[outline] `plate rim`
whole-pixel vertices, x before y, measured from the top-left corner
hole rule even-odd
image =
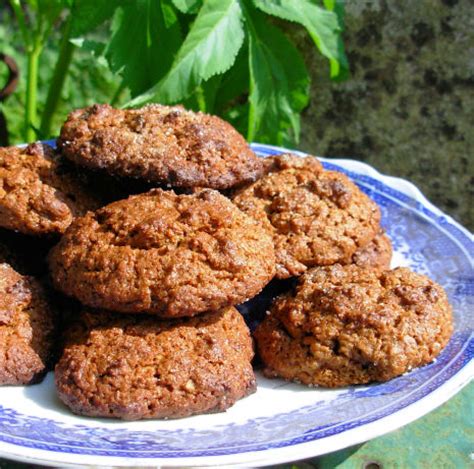
[[[295,459],[295,449],[298,459],[314,457],[348,447],[390,432],[419,418],[441,405],[458,392],[473,379],[474,363],[471,356],[467,363],[463,366],[446,381],[435,389],[416,401],[397,411],[355,428],[307,442],[298,443],[278,448],[274,448],[215,456],[201,456],[165,458],[158,457],[140,458],[76,454],[44,450],[0,442],[0,456],[25,462],[58,465],[68,464],[72,467],[85,464],[127,466],[162,464],[169,466],[177,466],[197,464],[204,465],[252,464],[256,466],[288,462]],[[414,200],[437,217],[436,224],[445,223],[467,238],[467,241],[474,244],[474,237],[470,232],[451,217],[432,204],[414,184],[404,179],[383,174],[368,164],[355,160],[343,158],[327,158],[317,157],[323,162],[340,167],[346,172],[352,172],[369,177]],[[309,155],[303,152],[266,144],[252,143],[252,148],[257,152],[271,154],[289,152],[302,156]],[[473,337],[472,332],[466,343],[470,345]],[[71,463],[72,458],[80,462]],[[54,139],[45,143],[55,143]],[[472,256],[467,252],[472,264]],[[452,239],[453,233],[448,233]],[[57,456],[52,460],[51,455]],[[344,168],[345,164],[351,168]]]
[[[54,453],[44,450],[21,447],[0,442],[0,456],[24,462],[42,464],[55,467],[80,467],[85,465],[104,466],[148,466],[157,464],[171,467],[194,466],[228,466],[235,467],[250,464],[254,467],[260,467],[270,464],[278,464],[316,457],[368,441],[396,430],[417,420],[446,402],[471,382],[474,369],[474,361],[470,360],[464,367],[449,380],[427,395],[402,409],[372,422],[334,435],[303,443],[267,450],[247,452],[218,456],[189,457],[177,458],[137,458],[102,456],[67,453]],[[25,456],[23,452],[18,453],[14,452],[14,448],[22,448],[30,450],[31,456]],[[54,459],[42,457],[40,454],[60,456]],[[321,444],[325,444],[315,452],[315,443]],[[397,420],[390,418],[395,415],[404,417]],[[294,453],[295,447],[298,451],[297,460]],[[77,461],[71,462],[73,456]],[[12,451],[8,451],[8,447],[12,447]],[[267,457],[271,452],[271,460]]]

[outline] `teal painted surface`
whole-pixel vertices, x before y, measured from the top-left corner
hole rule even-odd
[[[462,469],[467,468],[474,469],[474,440],[474,383],[473,382],[442,406],[420,419],[400,429],[366,443],[360,447],[341,451],[313,460],[307,461],[311,466],[320,469],[376,469],[376,465],[367,467],[368,463],[375,462],[385,469],[403,469],[407,468],[424,469]]]
[[[471,383],[445,404],[418,420],[400,429],[366,443],[320,457],[283,465],[273,466],[272,469],[474,469],[474,383]]]

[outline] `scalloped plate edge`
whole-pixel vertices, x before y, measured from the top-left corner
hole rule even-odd
[[[368,441],[398,429],[425,415],[443,404],[458,392],[472,380],[474,372],[474,362],[471,361],[447,382],[423,398],[395,413],[365,425],[332,436],[301,444],[264,451],[233,454],[222,456],[209,456],[201,458],[129,458],[102,456],[75,455],[76,461],[71,464],[72,454],[60,453],[52,453],[48,451],[26,448],[25,451],[18,452],[18,446],[5,443],[0,443],[0,456],[33,464],[40,464],[65,467],[98,466],[141,466],[172,467],[195,466],[203,467],[208,466],[230,466],[234,467],[245,466],[259,467],[271,464],[277,464],[320,456]]]
[[[65,467],[80,467],[85,465],[130,466],[197,466],[203,467],[217,465],[221,467],[230,466],[234,467],[251,465],[255,467],[316,457],[367,441],[400,428],[425,415],[447,401],[471,381],[474,375],[474,362],[472,359],[447,381],[430,393],[399,411],[359,427],[334,435],[305,443],[279,448],[254,452],[231,454],[223,456],[216,456],[181,458],[129,458],[101,456],[76,455],[77,460],[71,464],[71,454],[28,448],[20,448],[16,445],[0,442],[0,456],[23,462]],[[365,163],[351,159],[327,158],[318,157],[321,161],[336,165],[359,174],[371,177],[417,201],[446,223],[456,228],[473,244],[474,236],[465,228],[430,202],[414,184],[401,178],[385,175]],[[286,149],[281,147],[253,143],[252,147],[256,152],[271,153],[291,152],[300,156],[308,156],[304,152]],[[472,346],[473,334],[471,334],[466,346]],[[46,143],[55,143],[53,140]]]

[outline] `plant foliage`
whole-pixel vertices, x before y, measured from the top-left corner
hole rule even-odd
[[[308,103],[310,79],[301,54],[286,33],[289,29],[284,23],[296,24],[305,29],[322,55],[328,59],[331,78],[337,80],[346,78],[348,67],[341,36],[343,25],[343,5],[339,0],[108,0],[25,0],[9,0],[21,30],[27,57],[34,51],[41,53],[53,25],[62,32],[62,39],[53,77],[54,87],[49,90],[40,130],[49,135],[64,86],[64,79],[70,72],[78,48],[106,66],[114,74],[120,78],[120,84],[109,96],[109,101],[130,107],[152,102],[168,104],[181,103],[192,108],[219,114],[229,120],[251,140],[281,144],[298,142],[300,130],[300,113]],[[25,119],[25,137],[31,137],[31,129],[37,129],[35,108]]]

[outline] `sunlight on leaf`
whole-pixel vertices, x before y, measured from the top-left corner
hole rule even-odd
[[[244,39],[244,31],[242,25],[242,13],[239,0],[208,0],[204,4],[192,26],[190,31],[178,53],[168,74],[158,83],[145,93],[128,103],[129,106],[141,105],[147,102],[154,101],[165,103],[174,103],[186,98],[204,81],[229,69],[233,64]]]
[[[300,130],[300,121],[299,114],[308,102],[309,76],[303,61],[296,48],[279,29],[267,23],[262,15],[255,10],[250,12],[246,18],[249,30],[250,103],[248,137],[249,142],[255,139],[264,142],[269,142],[280,144],[290,141],[297,142]]]
[[[305,27],[321,53],[331,61],[331,78],[342,78],[338,76],[347,72],[348,64],[340,37],[340,27],[338,18],[335,12],[326,10],[316,5],[309,0],[253,0],[255,5],[261,10],[266,13],[290,21],[298,23]]]
[[[201,7],[203,2],[202,0],[173,0],[173,3],[176,8],[183,13],[197,13]]]

